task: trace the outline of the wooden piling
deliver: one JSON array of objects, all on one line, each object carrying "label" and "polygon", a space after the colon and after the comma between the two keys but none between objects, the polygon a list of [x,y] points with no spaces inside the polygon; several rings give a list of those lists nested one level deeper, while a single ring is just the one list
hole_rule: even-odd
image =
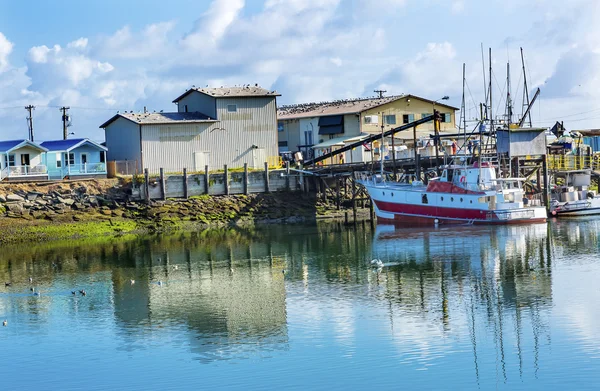
[{"label": "wooden piling", "polygon": [[356,189],[356,175],[354,171],[352,171],[352,198],[353,218],[355,223],[357,219],[356,197],[357,192]]},{"label": "wooden piling", "polygon": [[148,202],[150,201],[149,186],[149,172],[147,168],[145,168],[144,171],[144,178],[145,180],[144,185],[146,201]]},{"label": "wooden piling", "polygon": [[164,174],[164,169],[162,168],[159,169],[160,177],[160,185],[161,195],[161,199],[164,200],[166,199],[166,184]]},{"label": "wooden piling", "polygon": [[287,162],[286,167],[286,190],[290,190],[290,173],[289,162]]},{"label": "wooden piling", "polygon": [[184,198],[187,199],[189,198],[188,193],[188,183],[187,168],[183,168],[183,184],[184,194]]},{"label": "wooden piling", "polygon": [[229,178],[228,169],[227,165],[224,165],[224,183],[225,195],[229,195]]},{"label": "wooden piling", "polygon": [[264,162],[264,178],[265,188],[265,192],[268,193],[270,192],[269,177],[269,172],[268,163],[266,162]]},{"label": "wooden piling", "polygon": [[205,194],[209,195],[209,188],[210,184],[209,179],[209,166],[207,165],[205,165],[205,173],[204,177],[205,183]]},{"label": "wooden piling", "polygon": [[249,182],[248,173],[248,164],[246,163],[244,163],[244,167],[243,186],[243,192],[246,196],[248,193],[248,180]]},{"label": "wooden piling", "polygon": [[338,178],[336,182],[336,202],[337,210],[340,210],[341,208],[341,198],[340,193],[341,189],[341,182],[339,178]]},{"label": "wooden piling", "polygon": [[549,189],[549,182],[547,166],[547,155],[545,155],[544,154],[542,163],[543,179],[544,184],[543,197],[544,202],[547,212],[551,211],[550,210]]}]

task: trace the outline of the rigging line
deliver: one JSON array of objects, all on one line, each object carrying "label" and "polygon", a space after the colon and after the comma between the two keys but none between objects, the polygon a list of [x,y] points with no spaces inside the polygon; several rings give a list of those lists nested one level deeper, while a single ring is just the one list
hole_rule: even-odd
[{"label": "rigging line", "polygon": [[[501,98],[498,102],[498,105],[495,112],[498,113],[500,112],[500,107],[506,105],[506,98],[504,93],[506,88],[506,84],[505,82],[503,89],[502,87],[501,95],[500,93]],[[494,73],[493,72],[494,80],[500,89],[499,84]],[[502,102],[502,106],[501,104]]]},{"label": "rigging line", "polygon": [[474,106],[473,105],[473,109],[476,109],[477,107],[477,105],[474,99],[469,86],[468,82],[465,79],[465,83],[467,87],[467,89],[468,91]]},{"label": "rigging line", "polygon": [[24,107],[22,106],[14,106],[12,107],[0,107],[0,110],[18,109],[22,109]]}]

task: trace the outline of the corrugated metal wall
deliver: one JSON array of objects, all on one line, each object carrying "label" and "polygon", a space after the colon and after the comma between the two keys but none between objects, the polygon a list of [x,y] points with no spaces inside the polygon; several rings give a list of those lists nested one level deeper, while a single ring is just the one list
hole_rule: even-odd
[{"label": "corrugated metal wall", "polygon": [[[205,154],[199,155],[198,153],[209,152],[208,163],[211,169],[220,169],[226,164],[231,168],[243,167],[245,162],[251,167],[262,168],[267,157],[278,155],[275,98],[229,98],[217,100],[217,115],[220,122],[212,124],[187,124],[143,125],[143,138],[144,166],[152,172],[157,172],[162,167],[167,172],[181,172],[185,167],[190,171],[203,170],[204,160],[198,168],[195,159],[206,158]],[[227,106],[236,104],[237,112],[228,112]]]},{"label": "corrugated metal wall", "polygon": [[596,136],[592,137],[585,137],[583,138],[583,142],[591,147],[594,152],[600,152],[600,136]]},{"label": "corrugated metal wall", "polygon": [[109,125],[105,130],[106,147],[108,148],[107,155],[107,160],[110,161],[116,160],[120,161],[123,160],[136,161],[140,162],[141,157],[140,154],[139,125],[123,118],[119,118]]},{"label": "corrugated metal wall", "polygon": [[188,112],[199,112],[208,116],[213,119],[216,118],[216,106],[214,98],[199,92],[193,92],[178,102],[178,112],[185,112],[185,106],[187,105]]}]

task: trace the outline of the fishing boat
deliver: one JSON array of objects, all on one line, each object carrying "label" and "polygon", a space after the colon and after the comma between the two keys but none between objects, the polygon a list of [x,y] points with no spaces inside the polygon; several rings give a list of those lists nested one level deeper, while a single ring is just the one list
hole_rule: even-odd
[{"label": "fishing boat", "polygon": [[366,189],[372,201],[378,221],[397,223],[434,225],[439,224],[491,224],[536,223],[545,222],[547,217],[546,210],[539,200],[526,198],[522,186],[523,178],[497,178],[494,166],[490,162],[476,162],[469,165],[445,165],[441,176],[430,180],[427,185],[420,181],[409,183],[387,182],[381,174],[362,178],[360,182]]},{"label": "fishing boat", "polygon": [[580,216],[600,214],[600,195],[596,194],[589,190],[589,186],[591,183],[591,174],[590,170],[573,170],[559,173],[554,175],[562,177],[562,185],[554,187],[551,192],[551,201],[550,210],[552,215],[557,217]]}]

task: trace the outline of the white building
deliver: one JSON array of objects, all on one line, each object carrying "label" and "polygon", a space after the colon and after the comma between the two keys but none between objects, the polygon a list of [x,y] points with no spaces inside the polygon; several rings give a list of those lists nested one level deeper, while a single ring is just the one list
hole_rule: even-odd
[{"label": "white building", "polygon": [[150,172],[157,173],[161,167],[167,172],[181,172],[185,167],[190,171],[204,171],[206,164],[212,169],[218,169],[226,165],[230,168],[242,167],[246,162],[250,168],[262,168],[266,162],[277,158],[277,134],[276,97],[281,95],[274,91],[269,91],[256,86],[245,86],[228,88],[192,88],[174,100],[178,107],[178,111],[171,113],[119,113],[100,126],[105,129],[109,161],[136,161],[138,169],[148,168]]}]

